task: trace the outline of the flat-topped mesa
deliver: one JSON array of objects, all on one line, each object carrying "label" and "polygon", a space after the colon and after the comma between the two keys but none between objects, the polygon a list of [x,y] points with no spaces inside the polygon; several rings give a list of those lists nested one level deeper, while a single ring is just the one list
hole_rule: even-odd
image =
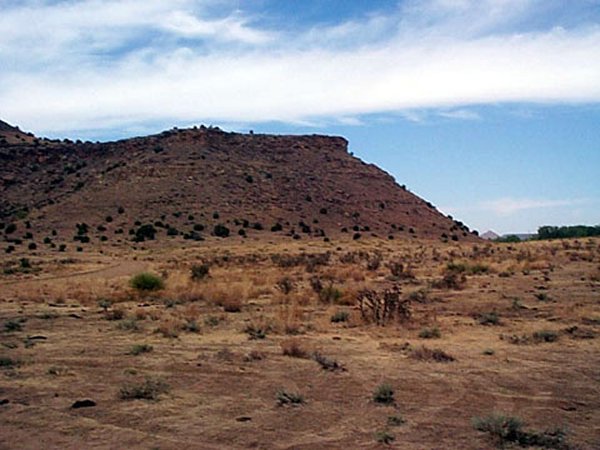
[{"label": "flat-topped mesa", "polygon": [[234,152],[238,150],[289,153],[304,147],[318,148],[324,151],[340,151],[347,154],[348,148],[348,142],[344,137],[313,134],[314,135],[283,135],[261,134],[252,132],[246,133],[226,132],[217,127],[209,127],[202,126],[183,129],[175,128],[147,138],[142,137],[134,139],[141,142],[148,139],[154,139],[165,144],[171,143],[176,144],[194,143],[206,146],[215,150]]},{"label": "flat-topped mesa", "polygon": [[[131,246],[133,241],[144,241],[144,245],[174,244],[178,241],[207,239],[227,235],[232,239],[304,239],[313,238],[360,239],[374,235],[386,239],[411,239],[416,237],[452,240],[477,239],[463,224],[441,214],[433,206],[396,183],[393,177],[375,166],[364,162],[349,153],[347,139],[313,134],[304,136],[230,133],[211,127],[196,127],[189,129],[175,129],[155,135],[104,143],[41,140],[0,148],[0,194],[4,200],[0,205],[0,223],[15,223],[19,229],[27,229],[37,243],[58,241],[107,246]],[[0,229],[0,241],[12,238]],[[140,236],[140,229],[148,231],[148,235]]]}]

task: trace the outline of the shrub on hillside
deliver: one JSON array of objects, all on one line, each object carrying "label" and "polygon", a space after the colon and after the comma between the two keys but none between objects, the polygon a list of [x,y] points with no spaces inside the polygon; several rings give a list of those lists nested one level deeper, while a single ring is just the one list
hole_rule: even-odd
[{"label": "shrub on hillside", "polygon": [[213,232],[215,236],[223,238],[225,238],[229,236],[230,232],[229,228],[222,224],[216,224],[214,228]]},{"label": "shrub on hillside", "polygon": [[137,290],[142,291],[154,291],[159,290],[164,288],[164,282],[160,276],[147,272],[143,272],[138,274],[131,278],[130,282],[130,286]]},{"label": "shrub on hillside", "polygon": [[201,280],[209,276],[210,267],[206,264],[194,264],[191,268],[191,276],[192,280],[197,281]]}]

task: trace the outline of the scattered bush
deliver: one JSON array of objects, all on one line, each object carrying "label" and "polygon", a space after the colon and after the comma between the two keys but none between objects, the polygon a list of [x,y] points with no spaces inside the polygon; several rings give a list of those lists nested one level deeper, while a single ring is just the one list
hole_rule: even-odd
[{"label": "scattered bush", "polygon": [[358,304],[363,320],[375,323],[378,325],[384,326],[393,319],[400,322],[407,320],[411,317],[410,303],[410,299],[400,299],[401,292],[398,285],[380,292],[370,289],[364,289],[359,292],[357,296]]},{"label": "scattered bush", "polygon": [[405,266],[402,262],[398,261],[392,261],[387,264],[387,266],[390,271],[391,276],[393,279],[398,281],[403,280],[411,280],[415,278],[415,276],[412,270],[409,266]]},{"label": "scattered bush", "polygon": [[389,405],[394,403],[394,391],[391,385],[387,383],[382,383],[376,388],[373,394],[373,401],[382,404]]},{"label": "scattered bush", "polygon": [[419,336],[421,338],[426,339],[439,338],[441,337],[441,333],[438,327],[435,327],[431,328],[425,328],[420,331]]},{"label": "scattered bush", "polygon": [[242,306],[242,301],[241,297],[232,295],[224,298],[220,302],[222,307],[225,312],[234,313],[241,312]]},{"label": "scattered bush", "polygon": [[22,324],[23,320],[21,319],[15,319],[13,320],[9,320],[4,323],[4,331],[6,332],[10,332],[21,331],[22,329]]},{"label": "scattered bush", "polygon": [[472,422],[475,429],[479,431],[488,433],[491,439],[496,446],[504,448],[506,444],[516,444],[522,447],[537,447],[559,449],[566,449],[570,448],[566,441],[566,434],[563,429],[558,428],[541,432],[523,430],[524,422],[520,419],[516,417],[503,415],[494,413],[485,417],[477,418],[473,418]]},{"label": "scattered bush", "polygon": [[136,230],[134,232],[135,236],[133,237],[134,242],[143,242],[146,240],[154,240],[157,231],[152,224],[146,224],[141,226]]},{"label": "scattered bush", "polygon": [[347,322],[349,318],[349,313],[346,311],[337,311],[331,316],[330,321],[333,323]]},{"label": "scattered bush", "polygon": [[107,312],[108,308],[110,308],[112,304],[112,302],[108,299],[99,299],[98,302],[98,306],[103,309],[105,313]]},{"label": "scattered bush", "polygon": [[204,323],[206,326],[213,327],[217,326],[220,322],[220,321],[219,317],[213,316],[208,316],[204,319]]},{"label": "scattered bush", "polygon": [[213,230],[213,234],[218,237],[225,238],[229,236],[230,232],[229,228],[222,224],[219,224],[215,225]]},{"label": "scattered bush", "polygon": [[383,430],[385,431],[379,431],[375,433],[375,438],[378,443],[382,443],[388,445],[392,443],[395,439],[395,436],[387,431]]},{"label": "scattered bush", "polygon": [[334,371],[345,371],[346,369],[340,364],[336,360],[327,357],[319,352],[313,352],[312,358],[320,365],[323,370]]},{"label": "scattered bush", "polygon": [[431,285],[435,288],[442,289],[450,289],[459,290],[463,289],[466,282],[466,276],[462,273],[453,271],[445,272],[441,280],[434,281]]},{"label": "scattered bush", "polygon": [[177,338],[181,329],[181,325],[178,321],[170,319],[172,320],[165,320],[161,322],[155,331],[156,333],[160,333],[163,337],[168,338]]},{"label": "scattered bush", "polygon": [[194,320],[187,320],[183,326],[183,330],[192,333],[196,333],[200,332],[200,327],[198,323]]},{"label": "scattered bush", "polygon": [[164,282],[160,276],[147,272],[143,272],[138,274],[131,278],[130,283],[131,287],[139,291],[153,291],[160,290],[164,288]]},{"label": "scattered bush", "polygon": [[532,336],[534,342],[554,342],[558,340],[559,339],[559,335],[557,332],[548,330],[541,330],[533,333]]},{"label": "scattered bush", "polygon": [[133,318],[129,319],[127,319],[122,321],[118,323],[117,328],[124,331],[137,331],[139,330],[139,326],[137,320]]},{"label": "scattered bush", "polygon": [[289,405],[292,406],[297,406],[306,403],[302,395],[298,393],[290,392],[283,390],[279,390],[276,395],[277,402],[279,406]]},{"label": "scattered bush", "polygon": [[205,264],[194,264],[191,268],[191,279],[194,281],[199,281],[204,279],[209,276],[210,269],[209,265]]},{"label": "scattered bush", "polygon": [[406,420],[402,417],[398,415],[394,415],[392,416],[388,416],[387,421],[387,425],[393,427],[402,425],[406,423]]},{"label": "scattered bush", "polygon": [[328,285],[323,288],[319,293],[319,300],[323,303],[334,304],[338,302],[341,298],[343,294],[341,290],[337,288],[332,285]]},{"label": "scattered bush", "polygon": [[254,324],[251,324],[246,327],[244,331],[249,335],[249,339],[253,340],[264,339],[266,338],[268,327],[260,326],[258,326]]},{"label": "scattered bush", "polygon": [[484,325],[499,325],[500,323],[500,319],[497,313],[495,312],[486,312],[488,313],[483,313],[478,316],[478,320],[479,324]]},{"label": "scattered bush", "polygon": [[423,361],[430,362],[438,362],[445,363],[455,361],[455,358],[447,353],[440,349],[431,349],[427,347],[423,346],[414,350],[410,353],[411,358]]},{"label": "scattered bush", "polygon": [[0,357],[0,367],[5,368],[11,368],[19,364],[18,363],[16,360],[15,360],[9,357]]},{"label": "scattered bush", "polygon": [[129,352],[130,355],[134,355],[136,356],[145,353],[151,352],[153,351],[153,347],[151,345],[147,344],[136,344],[131,347],[131,348]]},{"label": "scattered bush", "polygon": [[109,311],[105,311],[105,319],[107,320],[114,321],[121,320],[125,317],[125,313],[123,309],[120,308],[116,308]]},{"label": "scattered bush", "polygon": [[124,400],[137,399],[157,400],[161,394],[168,392],[169,387],[163,380],[148,377],[142,382],[136,382],[128,383],[121,387],[119,393],[119,397]]},{"label": "scattered bush", "polygon": [[285,295],[287,295],[291,293],[295,286],[294,282],[290,277],[286,276],[277,281],[275,287],[281,292]]},{"label": "scattered bush", "polygon": [[281,342],[280,347],[281,345],[283,355],[298,358],[309,358],[309,352],[302,346],[301,342],[297,339],[289,339]]}]

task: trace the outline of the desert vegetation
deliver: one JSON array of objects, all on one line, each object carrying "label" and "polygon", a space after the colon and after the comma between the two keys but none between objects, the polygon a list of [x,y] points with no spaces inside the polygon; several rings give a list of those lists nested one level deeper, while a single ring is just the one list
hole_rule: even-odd
[{"label": "desert vegetation", "polygon": [[[0,447],[19,442],[30,448],[42,438],[50,447],[83,445],[90,442],[111,447],[183,447],[280,448],[293,444],[299,448],[432,448],[436,446],[471,449],[517,447],[571,449],[597,447],[600,437],[594,424],[600,422],[597,371],[600,361],[597,336],[600,331],[600,241],[594,238],[509,244],[373,239],[237,242],[219,238],[218,244],[106,254],[67,248],[59,260],[50,249],[32,256],[22,249],[4,256],[1,262],[0,357]],[[81,237],[92,231],[80,224]]]}]

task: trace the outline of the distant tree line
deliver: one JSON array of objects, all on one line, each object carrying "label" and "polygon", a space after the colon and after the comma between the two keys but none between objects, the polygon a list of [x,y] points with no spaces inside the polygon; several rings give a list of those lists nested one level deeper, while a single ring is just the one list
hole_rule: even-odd
[{"label": "distant tree line", "polygon": [[596,236],[600,236],[600,225],[594,226],[576,225],[578,226],[543,226],[538,228],[538,239],[542,240],[545,239],[568,238],[579,238]]},{"label": "distant tree line", "polygon": [[521,242],[522,240],[519,236],[512,234],[510,235],[504,236],[494,239],[495,242],[506,243],[514,243]]}]

